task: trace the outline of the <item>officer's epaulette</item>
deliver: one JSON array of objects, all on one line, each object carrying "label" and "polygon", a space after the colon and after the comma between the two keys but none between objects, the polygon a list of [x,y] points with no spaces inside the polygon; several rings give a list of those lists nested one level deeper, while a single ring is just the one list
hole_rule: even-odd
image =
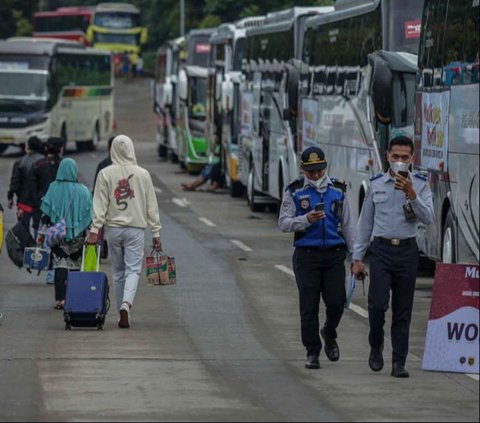
[{"label": "officer's epaulette", "polygon": [[415,177],[424,181],[427,181],[427,177],[426,176],[419,173],[414,173],[414,175]]},{"label": "officer's epaulette", "polygon": [[330,178],[332,182],[334,187],[341,190],[341,191],[346,192],[347,188],[347,185],[345,181],[333,177],[331,178]]},{"label": "officer's epaulette", "polygon": [[383,176],[385,174],[383,173],[379,173],[370,178],[370,181],[373,181]]},{"label": "officer's epaulette", "polygon": [[289,192],[293,193],[304,186],[304,178],[299,178],[289,184],[286,188],[286,190],[291,191]]}]

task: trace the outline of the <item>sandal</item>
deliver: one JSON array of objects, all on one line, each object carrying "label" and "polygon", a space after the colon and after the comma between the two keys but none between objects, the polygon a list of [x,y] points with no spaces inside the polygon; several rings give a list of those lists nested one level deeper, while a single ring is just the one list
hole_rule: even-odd
[{"label": "sandal", "polygon": [[63,310],[64,308],[64,301],[59,301],[54,307],[54,309],[59,310]]}]

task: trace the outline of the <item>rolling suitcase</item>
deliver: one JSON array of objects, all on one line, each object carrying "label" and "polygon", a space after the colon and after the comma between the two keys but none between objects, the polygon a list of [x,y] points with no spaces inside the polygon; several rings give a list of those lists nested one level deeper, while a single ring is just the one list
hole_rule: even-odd
[{"label": "rolling suitcase", "polygon": [[103,272],[99,272],[100,247],[97,248],[97,265],[96,272],[85,272],[85,245],[82,252],[82,258],[81,271],[77,272],[69,272],[67,282],[66,296],[64,308],[64,312],[65,330],[71,330],[72,327],[95,327],[99,330],[103,330],[106,315],[110,306],[109,293],[109,288],[107,276]]}]

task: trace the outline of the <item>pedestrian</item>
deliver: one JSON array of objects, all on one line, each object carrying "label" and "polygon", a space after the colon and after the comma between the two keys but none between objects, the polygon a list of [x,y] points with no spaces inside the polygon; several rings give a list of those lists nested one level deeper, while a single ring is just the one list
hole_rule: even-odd
[{"label": "pedestrian", "polygon": [[93,187],[94,188],[95,188],[96,182],[98,175],[99,172],[106,167],[111,165],[112,164],[111,153],[111,147],[113,140],[116,136],[111,136],[108,140],[107,148],[108,156],[101,161],[97,166],[94,178]]},{"label": "pedestrian", "polygon": [[78,182],[78,165],[71,157],[62,160],[59,166],[55,181],[51,183],[46,194],[43,198],[40,208],[42,212],[41,225],[37,239],[37,245],[44,245],[45,235],[49,227],[65,219],[66,225],[66,237],[51,247],[54,272],[55,287],[55,298],[56,302],[55,309],[64,309],[66,284],[69,271],[75,271],[81,269],[82,249],[85,240],[86,230],[92,222],[93,205],[91,192],[86,186]]},{"label": "pedestrian", "polygon": [[34,179],[32,170],[34,163],[38,161],[44,157],[43,153],[44,147],[42,141],[37,137],[33,136],[28,139],[25,149],[26,155],[15,162],[13,166],[8,195],[8,208],[12,209],[14,202],[14,198],[16,195],[17,205],[17,217],[29,232],[31,223],[35,237],[38,230],[40,215],[38,205],[36,200],[37,196],[34,187]]},{"label": "pedestrian", "polygon": [[127,78],[129,76],[130,66],[130,62],[129,55],[128,51],[124,51],[122,58],[122,70],[123,76]]},{"label": "pedestrian", "polygon": [[221,167],[221,145],[218,137],[216,135],[216,140],[213,152],[211,152],[209,156],[208,163],[196,179],[190,183],[182,183],[182,188],[186,191],[194,191],[209,180],[211,181],[211,185],[208,191],[213,192],[222,187],[223,177]]},{"label": "pedestrian", "polygon": [[390,166],[389,170],[370,179],[370,183],[359,219],[354,247],[352,272],[359,277],[368,274],[363,262],[368,246],[370,257],[370,281],[368,297],[370,355],[368,364],[373,371],[381,371],[384,364],[383,355],[385,314],[389,306],[390,292],[392,296],[392,322],[391,326],[392,358],[392,368],[391,375],[395,377],[410,377],[405,365],[408,352],[409,332],[413,303],[419,253],[416,241],[419,222],[427,225],[433,222],[434,214],[431,190],[425,177],[408,171],[413,161],[414,146],[412,140],[405,136],[401,135],[391,140],[387,157]]},{"label": "pedestrian", "polygon": [[136,66],[136,70],[137,76],[142,76],[143,74],[143,70],[144,60],[141,53],[138,56],[137,64]]},{"label": "pedestrian", "polygon": [[153,184],[149,172],[137,165],[133,142],[127,135],[119,135],[114,138],[111,148],[111,156],[113,164],[105,168],[99,172],[95,188],[93,204],[94,212],[93,224],[87,239],[87,243],[96,244],[99,230],[105,226],[109,229],[107,234],[111,261],[113,284],[116,298],[117,310],[119,314],[119,328],[130,328],[130,313],[133,306],[143,262],[145,237],[145,228],[149,225],[152,231],[154,249],[161,252],[160,232],[161,228],[158,205]]},{"label": "pedestrian", "polygon": [[[346,274],[344,261],[352,246],[354,227],[349,204],[346,197],[346,186],[344,182],[327,176],[327,162],[323,151],[317,147],[309,147],[301,154],[301,166],[306,176],[289,184],[284,193],[279,218],[279,227],[284,232],[294,232],[294,242],[293,267],[299,294],[302,342],[307,351],[307,360],[305,366],[308,370],[320,368],[319,357],[322,346],[320,334],[325,341],[325,354],[330,361],[338,361],[340,356],[336,330],[341,319],[346,301],[345,278]],[[326,307],[326,319],[323,327],[319,332],[319,309],[321,295]]]},{"label": "pedestrian", "polygon": [[131,70],[131,76],[135,78],[137,75],[137,65],[139,56],[138,56],[137,52],[133,51],[129,54],[129,58]]}]

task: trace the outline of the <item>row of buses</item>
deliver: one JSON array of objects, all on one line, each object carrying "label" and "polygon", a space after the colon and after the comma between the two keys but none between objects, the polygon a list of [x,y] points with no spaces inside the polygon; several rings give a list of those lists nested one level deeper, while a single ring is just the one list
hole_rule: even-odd
[{"label": "row of buses", "polygon": [[449,262],[478,263],[479,259],[479,0],[337,0],[335,7],[299,7],[246,19],[207,30],[195,30],[180,38],[169,41],[159,49],[153,95],[159,155],[179,162],[181,167],[193,172],[206,163],[217,142],[222,144],[222,163],[227,185],[232,196],[245,196],[252,211],[261,211],[280,202],[286,185],[299,176],[299,155],[308,146],[319,145],[328,156],[329,174],[347,181],[349,197],[355,216],[359,215],[370,177],[386,169],[386,152],[390,139],[398,133],[408,134],[415,142],[416,170],[427,174],[433,191],[437,222],[421,231],[418,240],[421,250],[434,259]]}]

